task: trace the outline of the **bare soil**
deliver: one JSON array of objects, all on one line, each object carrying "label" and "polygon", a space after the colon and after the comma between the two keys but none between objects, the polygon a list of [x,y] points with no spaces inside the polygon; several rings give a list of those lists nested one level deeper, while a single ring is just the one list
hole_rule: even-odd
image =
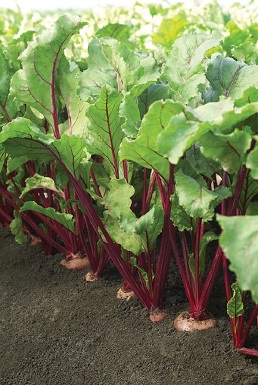
[{"label": "bare soil", "polygon": [[189,385],[258,385],[258,360],[238,354],[233,346],[229,322],[225,309],[226,305],[221,282],[217,282],[212,293],[209,310],[217,319],[217,327],[204,332],[182,333],[175,331],[172,324],[177,314],[187,309],[187,304],[179,275],[174,267],[168,279],[165,304],[169,316],[160,323],[150,323],[147,312],[135,298],[129,301],[116,299],[116,294],[122,279],[111,264],[105,271],[102,279],[88,284],[83,278],[84,273],[70,272],[60,265],[61,255],[46,257],[40,247],[22,246],[16,244],[8,229],[0,229],[0,385],[172,385],[176,384]]}]

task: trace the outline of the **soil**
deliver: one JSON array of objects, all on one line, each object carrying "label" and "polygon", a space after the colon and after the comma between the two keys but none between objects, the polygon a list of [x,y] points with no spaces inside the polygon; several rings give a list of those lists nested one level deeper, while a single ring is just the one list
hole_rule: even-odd
[{"label": "soil", "polygon": [[258,360],[239,354],[233,346],[228,317],[225,310],[226,306],[221,283],[217,282],[212,293],[209,310],[217,319],[217,327],[208,331],[182,332],[175,331],[172,325],[177,314],[188,308],[181,282],[174,268],[168,279],[165,304],[168,315],[161,323],[150,323],[147,312],[135,298],[128,301],[116,299],[116,294],[122,279],[111,264],[104,272],[100,280],[90,283],[83,279],[84,273],[70,272],[60,265],[61,255],[46,257],[39,246],[34,247],[16,244],[8,228],[0,231],[0,385],[172,385],[176,384],[189,385],[236,385],[258,385]]}]

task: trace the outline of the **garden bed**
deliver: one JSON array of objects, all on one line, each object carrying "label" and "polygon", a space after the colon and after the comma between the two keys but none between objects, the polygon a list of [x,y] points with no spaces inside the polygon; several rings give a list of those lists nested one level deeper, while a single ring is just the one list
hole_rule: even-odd
[{"label": "garden bed", "polygon": [[103,278],[93,283],[87,283],[83,278],[84,273],[69,272],[58,263],[63,256],[46,257],[40,247],[19,246],[14,241],[9,229],[0,229],[0,288],[1,292],[0,301],[1,324],[0,329],[0,385],[7,385],[144,385],[172,385],[176,384],[193,385],[216,385],[222,383],[226,385],[258,385],[258,360],[238,354],[233,346],[229,320],[227,315],[222,282],[217,282],[212,292],[209,309],[217,319],[217,328],[203,332],[179,333],[174,330],[172,324],[177,314],[187,308],[187,303],[177,270],[172,268],[173,273],[169,276],[164,304],[169,315],[160,323],[151,323],[146,312],[137,300],[121,301],[116,299],[116,292],[121,283],[120,276],[111,265],[104,271]]}]

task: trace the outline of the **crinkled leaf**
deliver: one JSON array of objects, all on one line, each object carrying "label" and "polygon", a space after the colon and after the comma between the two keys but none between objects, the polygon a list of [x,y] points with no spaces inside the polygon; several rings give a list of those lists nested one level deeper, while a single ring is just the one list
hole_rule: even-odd
[{"label": "crinkled leaf", "polygon": [[226,256],[230,262],[230,269],[236,274],[239,285],[243,291],[251,291],[252,297],[255,302],[258,303],[258,287],[257,283],[258,267],[258,261],[257,257],[258,249],[258,216],[241,216],[225,217],[217,214],[217,219],[223,231],[220,240],[220,244]]},{"label": "crinkled leaf", "polygon": [[187,102],[192,98],[198,95],[198,86],[201,84],[205,84],[206,80],[205,75],[205,53],[212,48],[219,46],[222,36],[219,32],[213,31],[210,35],[206,34],[198,34],[194,33],[183,36],[175,41],[164,69],[164,74],[168,81],[168,83],[171,89],[172,97],[176,100]]},{"label": "crinkled leaf", "polygon": [[30,177],[25,180],[26,186],[23,190],[21,195],[20,196],[21,198],[29,192],[34,189],[45,189],[53,191],[62,196],[63,194],[61,190],[58,190],[53,179],[35,173],[32,177]]},{"label": "crinkled leaf", "polygon": [[185,230],[189,231],[192,230],[192,222],[191,217],[187,214],[185,209],[179,204],[179,200],[177,195],[178,194],[174,193],[171,198],[172,202],[171,213],[170,217],[174,224],[178,229],[181,233]]},{"label": "crinkled leaf", "polygon": [[135,215],[131,210],[132,201],[131,198],[134,193],[134,188],[123,179],[110,178],[109,190],[100,202],[105,207],[104,218],[104,223],[108,232],[114,241],[121,245],[126,250],[132,251],[135,254],[139,254],[142,249],[142,244],[141,237],[136,232],[135,228],[137,219]]},{"label": "crinkled leaf", "polygon": [[233,293],[232,298],[228,301],[227,306],[227,314],[228,314],[230,318],[235,318],[240,316],[244,314],[244,306],[242,296],[242,292],[240,288],[237,283],[233,283],[231,286]]},{"label": "crinkled leaf", "polygon": [[23,231],[23,225],[22,221],[21,216],[17,211],[14,211],[14,218],[10,224],[10,229],[15,238],[15,241],[19,244],[24,244],[26,243],[28,239],[26,234]]},{"label": "crinkled leaf", "polygon": [[28,201],[30,202],[25,202],[25,204],[21,207],[20,212],[23,212],[29,210],[42,214],[46,217],[55,221],[59,223],[70,231],[74,233],[75,233],[75,222],[73,216],[70,214],[57,212],[53,207],[45,208],[39,205],[36,202],[32,201]]}]

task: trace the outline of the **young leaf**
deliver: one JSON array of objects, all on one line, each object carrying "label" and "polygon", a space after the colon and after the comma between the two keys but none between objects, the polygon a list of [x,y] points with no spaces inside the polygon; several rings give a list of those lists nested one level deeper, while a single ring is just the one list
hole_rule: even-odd
[{"label": "young leaf", "polygon": [[227,312],[230,318],[235,318],[240,316],[244,314],[244,307],[242,297],[242,292],[240,288],[237,283],[233,283],[231,286],[233,293],[232,298],[228,301],[227,306]]},{"label": "young leaf", "polygon": [[[149,249],[152,250],[155,244],[156,244],[157,238],[162,231],[164,220],[164,212],[161,206],[157,203],[156,205],[151,208],[148,212],[140,217],[136,222],[136,232],[141,235],[143,241],[143,245],[146,251]],[[146,238],[147,235],[147,240]]]},{"label": "young leaf", "polygon": [[[205,233],[204,234],[200,240],[199,259],[199,275],[200,279],[204,276],[205,270],[206,256],[207,258],[206,252],[208,244],[212,241],[216,240],[220,237],[213,232],[209,231]],[[189,260],[189,267],[191,272],[194,277],[195,274],[195,261],[194,256],[195,255],[191,254]]]},{"label": "young leaf", "polygon": [[197,96],[199,92],[197,87],[201,84],[205,84],[206,80],[205,75],[205,53],[212,48],[219,46],[222,36],[219,32],[213,31],[211,35],[205,34],[198,34],[194,33],[183,36],[175,41],[164,69],[164,74],[168,81],[171,90],[172,96],[175,100],[181,101],[187,103],[192,98]]},{"label": "young leaf", "polygon": [[217,214],[217,219],[223,231],[220,237],[220,244],[226,256],[230,262],[230,269],[236,274],[238,283],[240,287],[243,291],[251,291],[252,297],[255,302],[258,303],[258,287],[257,283],[258,267],[258,261],[257,257],[258,249],[258,216],[239,216],[225,217]]}]

